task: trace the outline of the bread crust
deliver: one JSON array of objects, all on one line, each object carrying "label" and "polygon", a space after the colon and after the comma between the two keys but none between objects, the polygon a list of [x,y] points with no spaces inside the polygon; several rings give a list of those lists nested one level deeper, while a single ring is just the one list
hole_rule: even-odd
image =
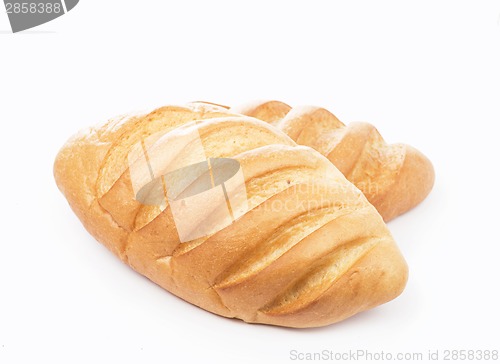
[{"label": "bread crust", "polygon": [[284,103],[273,100],[271,101],[259,101],[230,108],[230,111],[258,118],[270,123],[284,132],[299,144],[310,146],[324,155],[353,183],[364,193],[367,198],[377,209],[386,222],[411,209],[423,201],[432,189],[434,182],[434,169],[429,159],[413,147],[402,144],[387,144],[372,124],[355,122],[345,125],[326,109],[312,106],[292,107]]},{"label": "bread crust", "polygon": [[[382,218],[364,196],[323,156],[309,147],[299,146],[291,139],[265,122],[236,114],[220,106],[194,103],[186,106],[166,106],[149,113],[119,118],[77,134],[64,145],[55,160],[54,175],[58,186],[87,230],[119,258],[138,272],[172,293],[197,306],[222,316],[239,318],[247,322],[302,328],[327,325],[388,301],[399,295],[405,287],[408,272],[406,264]],[[182,242],[176,225],[175,212],[169,203],[162,208],[138,201],[131,170],[137,161],[131,161],[130,154],[135,145],[151,138],[155,140],[150,150],[158,149],[162,158],[169,154],[168,144],[161,144],[163,134],[178,132],[189,127],[198,133],[207,158],[231,158],[238,161],[245,178],[245,212],[230,224],[206,236]],[[210,223],[221,214],[222,207],[208,198],[199,203],[200,215],[193,216],[191,227],[195,230],[197,225]]]}]

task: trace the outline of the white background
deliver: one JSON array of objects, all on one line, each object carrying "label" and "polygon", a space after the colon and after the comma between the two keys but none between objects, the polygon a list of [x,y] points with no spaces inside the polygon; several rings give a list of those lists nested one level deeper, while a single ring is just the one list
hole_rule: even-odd
[{"label": "white background", "polygon": [[[498,170],[500,109],[500,1],[223,1],[154,1],[84,0],[67,15],[27,32],[12,35],[4,9],[0,13],[0,150],[2,203],[0,213],[0,363],[183,363],[270,363],[293,362],[290,351],[309,352],[327,350],[338,352],[362,349],[395,353],[455,349],[499,350],[500,207]],[[410,278],[405,293],[390,303],[326,328],[299,330],[249,324],[216,316],[176,298],[122,264],[84,230],[53,182],[52,164],[59,147],[77,130],[125,112],[197,99],[233,105],[253,99],[279,99],[292,105],[311,104],[327,107],[345,122],[366,121],[375,124],[388,142],[405,142],[419,148],[435,163],[436,184],[428,199],[417,208],[388,224],[410,265]]]}]

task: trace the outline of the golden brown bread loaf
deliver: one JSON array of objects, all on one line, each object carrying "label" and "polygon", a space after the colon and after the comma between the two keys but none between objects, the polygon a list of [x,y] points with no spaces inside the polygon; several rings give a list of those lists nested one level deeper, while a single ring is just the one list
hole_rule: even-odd
[{"label": "golden brown bread loaf", "polygon": [[431,191],[434,181],[434,172],[432,164],[422,153],[410,146],[401,144],[388,145],[383,139],[373,125],[367,123],[355,122],[345,125],[326,109],[309,106],[293,108],[279,101],[258,101],[229,109],[233,112],[255,117],[270,123],[284,132],[299,144],[312,147],[328,158],[345,176],[361,190],[386,221],[390,220],[418,205]]},{"label": "golden brown bread loaf", "polygon": [[184,107],[166,106],[147,114],[114,119],[101,126],[77,134],[61,149],[55,161],[54,174],[58,186],[88,231],[127,264],[162,287],[187,301],[213,313],[250,322],[295,327],[312,327],[330,324],[393,299],[401,293],[407,280],[407,266],[381,217],[363,195],[325,158],[309,147],[299,146],[284,134],[263,121],[231,113],[222,107],[194,102]]}]

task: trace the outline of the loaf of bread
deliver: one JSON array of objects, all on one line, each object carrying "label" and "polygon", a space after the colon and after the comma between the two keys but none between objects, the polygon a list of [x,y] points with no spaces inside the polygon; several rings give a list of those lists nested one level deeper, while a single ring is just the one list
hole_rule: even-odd
[{"label": "loaf of bread", "polygon": [[193,103],[185,106],[165,106],[150,113],[118,118],[80,133],[70,139],[57,155],[54,168],[55,181],[86,229],[130,267],[172,293],[191,303],[216,314],[251,322],[293,327],[312,327],[330,324],[393,299],[401,293],[407,281],[407,266],[382,218],[358,189],[354,186],[323,156],[311,148],[298,145],[285,134],[261,120],[234,114],[221,106]]},{"label": "loaf of bread", "polygon": [[345,125],[330,112],[323,108],[307,106],[293,108],[279,101],[258,101],[229,109],[233,112],[255,117],[270,123],[290,136],[296,143],[314,148],[329,159],[345,176],[361,190],[386,221],[390,220],[418,205],[431,191],[434,181],[434,171],[431,162],[420,152],[409,145],[399,144],[387,144],[373,125],[367,123],[355,122]]}]

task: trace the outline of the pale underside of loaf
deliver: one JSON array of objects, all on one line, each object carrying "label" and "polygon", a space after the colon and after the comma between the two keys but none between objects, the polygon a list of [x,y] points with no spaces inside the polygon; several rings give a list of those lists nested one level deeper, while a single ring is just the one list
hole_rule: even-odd
[{"label": "pale underside of loaf", "polygon": [[[184,107],[167,106],[151,112],[112,120],[100,127],[92,128],[73,137],[62,149],[56,159],[54,172],[57,184],[88,231],[132,268],[174,294],[204,309],[223,316],[237,318],[250,322],[295,327],[310,327],[327,325],[388,301],[399,295],[405,286],[407,275],[407,266],[381,217],[360,191],[356,188],[325,158],[311,148],[299,146],[290,138],[268,124],[257,119],[234,114],[216,105],[194,103]],[[134,190],[136,162],[130,156],[134,146],[142,146],[158,156],[159,170],[175,160],[189,160],[193,154],[191,143],[172,157],[168,141],[174,140],[185,130],[197,130],[206,158],[230,158],[239,162],[244,178],[245,201],[232,207],[241,214],[227,226],[217,229],[219,219],[226,207],[209,198],[199,203],[199,215],[193,215],[186,224],[189,231],[213,225],[214,233],[187,241],[181,241],[172,208],[167,201],[163,206],[140,203]],[[185,188],[196,190],[197,179]]]}]

